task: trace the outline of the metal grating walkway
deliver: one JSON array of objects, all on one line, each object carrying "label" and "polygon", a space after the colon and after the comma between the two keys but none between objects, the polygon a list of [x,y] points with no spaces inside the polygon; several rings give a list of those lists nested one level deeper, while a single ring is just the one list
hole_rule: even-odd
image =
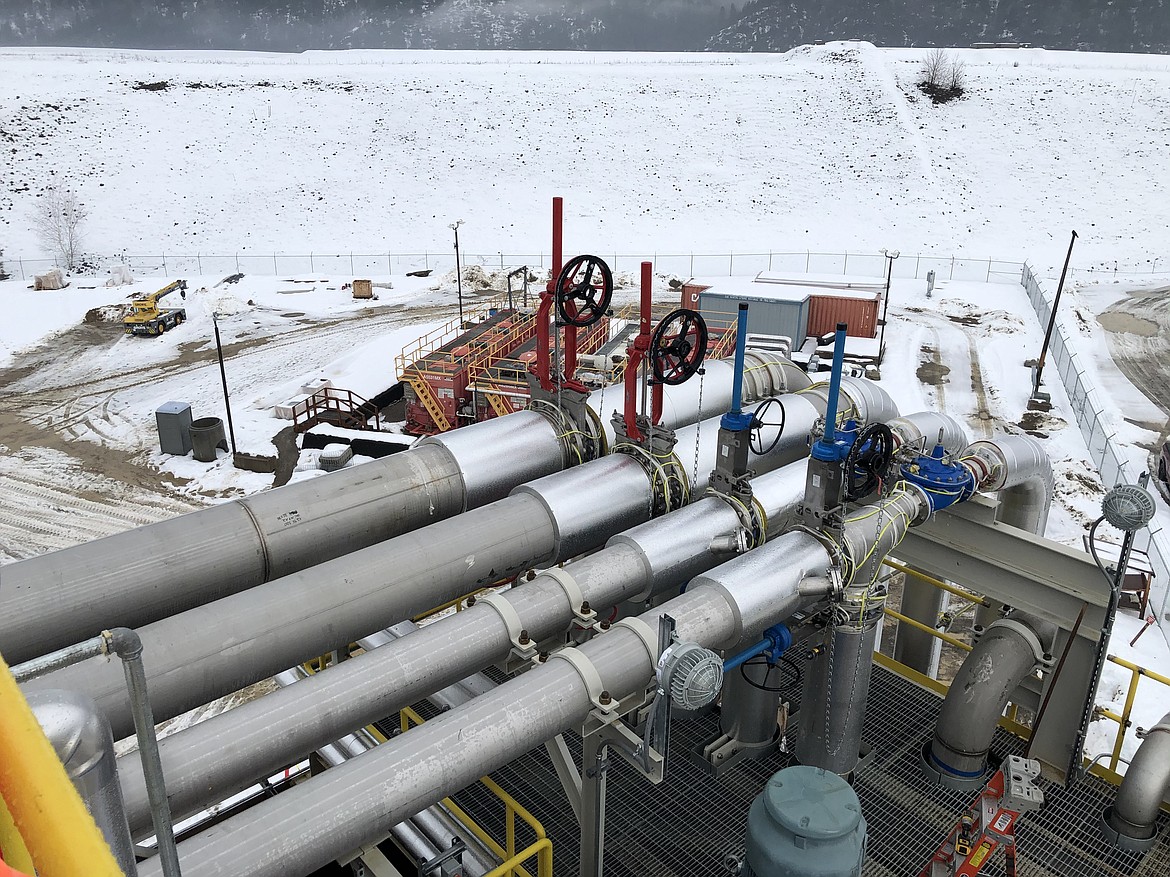
[{"label": "metal grating walkway", "polygon": [[[742,852],[747,808],[771,775],[788,764],[789,757],[777,752],[765,760],[742,762],[716,781],[689,760],[686,753],[716,734],[717,719],[711,716],[674,722],[666,782],[653,786],[617,756],[612,758],[608,782],[605,874],[609,877],[705,877],[726,874],[725,857]],[[856,787],[870,832],[865,877],[915,877],[975,793],[933,789],[920,777],[917,751],[930,732],[942,700],[880,667],[875,667],[864,739],[877,745],[872,759],[858,773]],[[1115,792],[1112,786],[1092,776],[1071,790],[1044,783],[1047,804],[1040,813],[1024,815],[1019,832],[1018,877],[1166,877],[1170,872],[1170,820],[1163,816],[1159,844],[1146,855],[1116,851],[1097,836],[1097,819]],[[492,775],[542,822],[554,844],[556,877],[577,875],[579,849],[578,828],[547,754],[541,747]],[[501,838],[505,829],[499,805],[477,784],[454,797],[490,832]],[[1023,749],[1019,740],[1000,730],[994,751],[1001,756]],[[1002,850],[997,853],[984,875],[1004,877]],[[580,741],[574,734],[565,737],[579,765]]]}]

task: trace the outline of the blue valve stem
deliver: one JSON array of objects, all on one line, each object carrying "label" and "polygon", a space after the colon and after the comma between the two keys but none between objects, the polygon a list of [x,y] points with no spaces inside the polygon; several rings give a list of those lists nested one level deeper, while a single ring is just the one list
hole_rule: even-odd
[{"label": "blue valve stem", "polygon": [[830,443],[835,440],[835,425],[837,417],[839,396],[843,369],[843,361],[847,324],[839,322],[836,327],[834,347],[834,354],[830,379],[829,396],[825,418],[824,442]]},{"label": "blue valve stem", "polygon": [[724,673],[741,666],[751,659],[767,651],[771,646],[770,640],[765,639],[760,642],[739,653],[726,661],[724,664]]},{"label": "blue valve stem", "polygon": [[733,379],[733,393],[731,413],[736,416],[742,413],[742,389],[746,344],[748,303],[740,303],[738,307],[735,364]]},{"label": "blue valve stem", "polygon": [[724,673],[741,666],[756,656],[767,653],[773,661],[779,658],[782,653],[791,645],[792,640],[791,631],[782,623],[774,626],[765,631],[763,640],[725,661],[724,666]]}]

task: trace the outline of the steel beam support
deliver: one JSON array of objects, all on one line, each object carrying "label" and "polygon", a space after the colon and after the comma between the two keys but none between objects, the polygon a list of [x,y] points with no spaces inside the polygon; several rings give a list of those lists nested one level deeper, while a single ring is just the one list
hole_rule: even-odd
[{"label": "steel beam support", "polygon": [[909,531],[894,553],[900,560],[942,578],[1070,630],[1074,624],[1083,603],[1088,605],[1078,636],[1096,643],[1109,597],[1108,584],[1087,554],[993,521],[995,503],[978,496]]},{"label": "steel beam support", "polygon": [[[936,678],[941,654],[941,640],[925,632],[906,625],[899,625],[894,650],[894,659],[925,675]],[[948,595],[944,590],[907,574],[903,584],[901,607],[902,613],[932,628],[938,623],[939,615],[944,609]]]},{"label": "steel beam support", "polygon": [[545,747],[553,764],[566,795],[569,804],[580,823],[581,815],[582,779],[562,734],[558,735],[545,743]]},{"label": "steel beam support", "polygon": [[599,734],[594,733],[583,737],[582,775],[580,821],[580,877],[603,877],[604,835],[607,763],[607,741]]},{"label": "steel beam support", "polygon": [[[1083,553],[994,521],[996,502],[979,497],[953,507],[930,522],[910,531],[895,552],[899,559],[1003,603],[1053,623],[1060,628],[1052,653],[1061,655],[1082,606],[1088,607],[1058,679],[1048,673],[1043,687],[1055,685],[1046,715],[1034,738],[1030,754],[1042,762],[1047,777],[1063,781],[1080,719],[1086,690],[1091,681],[1095,647],[1109,598],[1109,585],[1091,560]],[[1033,692],[1020,690],[1019,698],[1024,704],[1037,700]]]}]

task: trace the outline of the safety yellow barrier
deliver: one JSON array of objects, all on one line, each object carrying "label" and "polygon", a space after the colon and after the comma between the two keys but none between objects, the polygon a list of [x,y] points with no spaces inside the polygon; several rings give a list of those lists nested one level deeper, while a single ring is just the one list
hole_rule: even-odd
[{"label": "safety yellow barrier", "polygon": [[[501,864],[487,873],[484,877],[533,877],[532,873],[522,865],[532,859],[536,858],[536,877],[553,877],[553,846],[541,823],[525,808],[489,777],[484,776],[480,781],[506,807],[505,840],[503,846],[493,838],[450,798],[443,799],[442,803],[462,825],[502,860]],[[535,841],[520,851],[516,850],[516,822],[517,818],[528,826],[535,837]],[[407,707],[400,712],[400,726],[404,732],[414,725],[422,725],[425,720],[412,708]]]},{"label": "safety yellow barrier", "polygon": [[939,639],[944,642],[955,647],[968,652],[972,651],[972,646],[954,637],[887,607],[883,609],[884,614]]},{"label": "safety yellow barrier", "polygon": [[883,564],[896,570],[930,584],[939,589],[946,591],[972,603],[986,606],[990,604],[986,598],[923,573],[887,558],[883,560]]},{"label": "safety yellow barrier", "polygon": [[0,656],[0,796],[5,802],[39,877],[124,877],[104,839],[76,791],[5,663]]},{"label": "safety yellow barrier", "polygon": [[1110,654],[1107,659],[1115,664],[1131,671],[1131,678],[1121,715],[1099,707],[1095,714],[1119,723],[1108,767],[1109,772],[1116,772],[1120,757],[1126,730],[1131,726],[1131,716],[1138,685],[1143,676],[1170,687],[1170,678],[1129,661]]}]

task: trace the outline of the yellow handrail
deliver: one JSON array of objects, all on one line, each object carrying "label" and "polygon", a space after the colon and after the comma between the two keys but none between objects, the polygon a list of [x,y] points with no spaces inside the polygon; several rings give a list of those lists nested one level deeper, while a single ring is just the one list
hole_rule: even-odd
[{"label": "yellow handrail", "polygon": [[972,651],[972,646],[956,638],[887,607],[883,609],[885,615],[895,618],[900,622],[911,626],[945,642],[950,645],[968,652]]},{"label": "yellow handrail", "polygon": [[[536,877],[553,877],[553,846],[541,823],[509,794],[489,777],[485,776],[479,781],[504,804],[506,809],[506,834],[504,846],[495,840],[450,798],[443,799],[442,803],[461,824],[503,861],[500,865],[487,873],[486,877],[532,877],[531,872],[522,864],[536,857]],[[520,851],[516,850],[516,818],[527,824],[535,836],[534,842]],[[421,725],[425,721],[413,708],[407,707],[400,712],[400,726],[404,733],[412,725]]]},{"label": "yellow handrail", "polygon": [[911,576],[957,596],[969,602],[986,606],[990,604],[986,598],[923,573],[887,558],[883,560],[883,564],[903,573]]},{"label": "yellow handrail", "polygon": [[1118,727],[1110,757],[1108,771],[1115,773],[1120,760],[1126,730],[1131,726],[1132,710],[1140,678],[1144,676],[1170,687],[1170,678],[1129,661],[1113,655],[1108,655],[1106,660],[1131,671],[1131,677],[1122,711],[1120,715],[1110,710],[1098,707],[1094,714],[1118,723]]},{"label": "yellow handrail", "polygon": [[114,857],[17,685],[4,660],[0,656],[0,793],[40,877],[124,877]]}]

